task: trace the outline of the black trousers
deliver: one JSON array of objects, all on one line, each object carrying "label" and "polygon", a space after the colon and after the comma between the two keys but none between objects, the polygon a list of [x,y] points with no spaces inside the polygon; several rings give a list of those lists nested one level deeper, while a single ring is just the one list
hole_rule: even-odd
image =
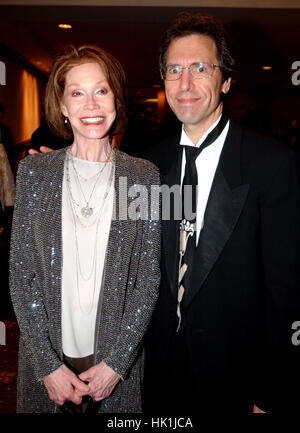
[{"label": "black trousers", "polygon": [[150,371],[147,365],[147,351],[146,354],[146,359],[144,403],[144,412],[149,415],[178,416],[190,416],[194,414],[203,416],[208,415],[219,414],[226,415],[231,413],[244,414],[252,413],[253,406],[242,391],[236,391],[231,387],[224,384],[208,383],[204,380],[200,380],[194,369],[186,342],[184,329],[181,329],[178,333],[174,332],[171,344],[167,363],[163,372],[155,375],[155,365],[151,366]]}]

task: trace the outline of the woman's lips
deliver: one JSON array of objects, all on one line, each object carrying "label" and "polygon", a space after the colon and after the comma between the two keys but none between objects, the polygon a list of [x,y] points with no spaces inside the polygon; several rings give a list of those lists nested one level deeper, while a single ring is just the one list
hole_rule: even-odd
[{"label": "woman's lips", "polygon": [[100,116],[97,116],[93,117],[84,117],[80,119],[83,124],[88,125],[97,125],[103,123],[104,119],[105,118]]}]

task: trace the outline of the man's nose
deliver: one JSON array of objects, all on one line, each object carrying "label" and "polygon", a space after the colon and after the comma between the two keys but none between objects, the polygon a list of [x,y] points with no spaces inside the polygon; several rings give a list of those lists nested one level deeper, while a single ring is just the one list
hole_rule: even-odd
[{"label": "man's nose", "polygon": [[182,71],[182,74],[180,78],[180,88],[183,90],[189,90],[192,84],[193,77],[192,77],[189,69],[188,68],[184,68]]}]

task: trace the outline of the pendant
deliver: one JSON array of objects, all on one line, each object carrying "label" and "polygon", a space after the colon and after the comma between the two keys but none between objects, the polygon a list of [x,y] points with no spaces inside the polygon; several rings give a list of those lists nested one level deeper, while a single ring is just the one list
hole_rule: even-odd
[{"label": "pendant", "polygon": [[85,218],[89,218],[93,213],[93,208],[87,207],[88,206],[84,207],[81,209],[81,213]]}]

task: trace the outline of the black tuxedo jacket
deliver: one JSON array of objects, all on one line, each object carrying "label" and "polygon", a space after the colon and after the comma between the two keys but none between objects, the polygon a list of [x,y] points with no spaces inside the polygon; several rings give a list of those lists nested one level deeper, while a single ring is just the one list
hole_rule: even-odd
[{"label": "black tuxedo jacket", "polygon": [[[295,401],[290,392],[296,385],[300,346],[292,345],[293,323],[300,319],[300,195],[299,166],[295,155],[283,146],[272,140],[244,130],[231,121],[210,192],[196,254],[192,289],[184,296],[185,337],[191,362],[189,375],[199,389],[220,393],[232,401],[232,406],[243,398],[263,409],[268,410],[290,405]],[[179,221],[163,221],[162,277],[159,300],[149,331],[146,343],[146,360],[145,387],[146,401],[156,401],[167,372],[167,356],[176,321],[176,308],[178,269],[178,233]],[[178,135],[151,149],[146,156],[161,168],[162,183],[172,186],[180,183],[182,149]]]}]

